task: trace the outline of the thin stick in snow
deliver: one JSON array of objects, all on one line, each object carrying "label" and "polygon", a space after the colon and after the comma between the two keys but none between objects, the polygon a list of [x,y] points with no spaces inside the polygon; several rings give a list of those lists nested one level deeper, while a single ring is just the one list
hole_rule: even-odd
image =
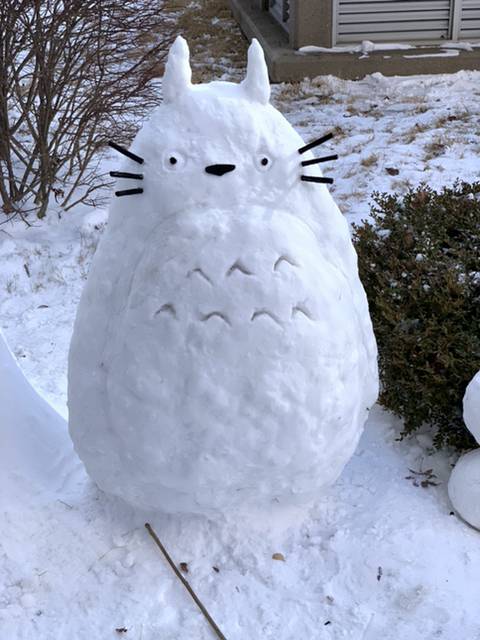
[{"label": "thin stick in snow", "polygon": [[145,523],[145,527],[154,541],[161,551],[171,568],[182,583],[206,619],[218,638],[221,640],[227,640],[213,619],[195,593],[189,583],[181,574],[179,570],[171,558],[152,527],[149,523]]}]

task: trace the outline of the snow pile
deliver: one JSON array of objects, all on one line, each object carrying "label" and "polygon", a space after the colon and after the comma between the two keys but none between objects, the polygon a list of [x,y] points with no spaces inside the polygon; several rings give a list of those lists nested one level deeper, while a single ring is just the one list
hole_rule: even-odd
[{"label": "snow pile", "polygon": [[[448,489],[451,501],[457,512],[471,525],[480,529],[480,448],[466,454],[460,458],[451,474]],[[464,399],[464,416],[465,424],[480,445],[480,370],[467,387]]]},{"label": "snow pile", "polygon": [[471,52],[476,48],[480,47],[479,43],[459,42],[448,42],[437,44],[414,45],[406,43],[375,43],[371,41],[365,40],[358,44],[353,44],[341,46],[325,47],[314,45],[306,45],[297,49],[298,54],[335,53],[359,53],[364,54],[359,57],[368,57],[368,54],[377,51],[399,51],[412,49],[416,50],[427,49],[450,49],[459,50],[455,53],[445,53],[417,55],[412,56],[408,55],[403,57],[409,58],[422,57],[431,57],[449,55],[458,55],[458,51],[462,50]]},{"label": "snow pile", "polygon": [[415,48],[413,45],[404,43],[375,43],[371,41],[365,40],[359,44],[355,44],[342,46],[324,47],[313,45],[308,45],[300,47],[297,51],[302,54],[317,53],[360,53],[367,55],[375,51],[387,51],[406,50]]},{"label": "snow pile", "polygon": [[480,444],[480,370],[469,384],[466,390],[463,403],[464,407],[464,421],[468,428],[479,444]]},{"label": "snow pile", "polygon": [[[99,491],[85,479],[73,494],[59,494],[48,503],[35,503],[25,508],[18,494],[11,494],[0,521],[0,628],[5,639],[43,640],[133,637],[143,640],[212,639],[211,630],[153,544],[143,525],[147,519],[151,522],[176,563],[185,562],[188,568],[187,578],[229,640],[256,638],[267,640],[291,640],[296,637],[342,640],[456,639],[460,628],[464,638],[475,638],[478,631],[478,593],[474,586],[480,571],[479,534],[451,515],[444,483],[450,470],[444,454],[426,457],[422,443],[394,441],[399,427],[391,417],[375,408],[355,454],[336,485],[321,494],[312,509],[287,509],[279,505],[268,513],[248,509],[210,520],[202,516],[153,516],[129,509]],[[417,472],[434,467],[436,486],[420,487],[405,479],[409,467]],[[285,561],[272,558],[280,552]],[[127,628],[123,636],[114,630]]]},{"label": "snow pile", "polygon": [[78,465],[74,456],[68,436],[65,422],[36,392],[23,375],[0,332],[0,425],[1,445],[0,482],[5,498],[19,508],[18,499],[25,505],[51,499],[60,490],[64,491],[69,476]]},{"label": "snow pile", "polygon": [[[312,153],[298,154],[305,142],[269,103],[270,88],[263,52],[256,41],[251,45],[246,79],[239,85],[222,82],[191,86],[187,44],[180,37],[172,48],[163,84],[165,100],[134,141],[132,151],[145,162],[141,165],[143,194],[118,199],[112,206],[108,228],[97,253],[79,309],[71,348],[69,383],[70,433],[88,472],[101,488],[141,507],[176,513],[233,509],[248,502],[268,506],[273,500],[291,502],[311,500],[324,485],[334,482],[353,453],[377,393],[376,346],[347,225],[324,185],[301,182],[302,174],[322,179],[316,164],[303,168],[300,161],[313,159]],[[130,159],[123,169],[133,173],[136,161]]]}]

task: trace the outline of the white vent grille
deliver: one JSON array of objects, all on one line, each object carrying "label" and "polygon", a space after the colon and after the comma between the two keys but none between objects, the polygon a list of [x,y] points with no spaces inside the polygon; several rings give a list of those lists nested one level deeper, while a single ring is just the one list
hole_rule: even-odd
[{"label": "white vent grille", "polygon": [[[448,39],[449,35],[451,0],[337,0],[338,13],[337,18],[337,42],[351,43],[369,40],[380,42],[396,41],[394,42]],[[479,6],[480,0],[463,0],[468,4]],[[480,16],[480,9],[475,12]]]},{"label": "white vent grille", "polygon": [[463,0],[460,25],[460,38],[464,40],[475,40],[480,38],[480,0]]}]

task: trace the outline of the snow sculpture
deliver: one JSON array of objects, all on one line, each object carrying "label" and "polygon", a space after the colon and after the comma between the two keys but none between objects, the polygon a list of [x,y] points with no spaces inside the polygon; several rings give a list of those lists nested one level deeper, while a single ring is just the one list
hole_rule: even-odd
[{"label": "snow sculpture", "polygon": [[262,49],[255,40],[249,49],[246,79],[238,85],[224,81],[192,86],[187,43],[179,37],[171,49],[163,82],[164,101],[137,136],[130,151],[114,146],[128,157],[122,169],[112,174],[122,180],[78,310],[70,354],[69,388],[70,434],[88,472],[101,488],[145,509],[205,513],[254,504],[307,500],[336,479],[354,451],[368,413],[377,396],[376,345],[348,227],[324,184],[332,181],[323,177],[310,150],[331,136],[306,145],[281,114],[269,104],[270,86]]},{"label": "snow sculpture", "polygon": [[[449,481],[448,490],[450,499],[455,509],[464,520],[480,530],[480,448],[466,454],[460,458],[453,470]],[[480,445],[480,370],[467,387],[463,402],[464,410],[464,420],[466,425]]]},{"label": "snow sculpture", "polygon": [[33,388],[26,379],[0,333],[0,439],[1,445],[0,484],[4,499],[9,500],[11,505],[24,506],[33,502],[37,504],[61,490],[65,491],[67,480],[78,465],[68,436],[66,423]]}]

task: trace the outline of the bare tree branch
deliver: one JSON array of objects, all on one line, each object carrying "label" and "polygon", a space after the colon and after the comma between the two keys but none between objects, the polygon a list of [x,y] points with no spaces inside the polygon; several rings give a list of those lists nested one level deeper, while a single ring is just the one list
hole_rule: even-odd
[{"label": "bare tree branch", "polygon": [[139,123],[159,100],[152,82],[171,42],[174,25],[164,10],[164,0],[74,0],[3,0],[0,4],[0,120],[0,194],[4,213],[10,217],[17,214],[24,219],[34,210],[39,218],[44,216],[52,195],[67,211],[80,202],[92,202],[92,195],[110,181],[92,165],[96,154],[104,151],[106,138],[112,137],[124,143],[135,133]]}]

